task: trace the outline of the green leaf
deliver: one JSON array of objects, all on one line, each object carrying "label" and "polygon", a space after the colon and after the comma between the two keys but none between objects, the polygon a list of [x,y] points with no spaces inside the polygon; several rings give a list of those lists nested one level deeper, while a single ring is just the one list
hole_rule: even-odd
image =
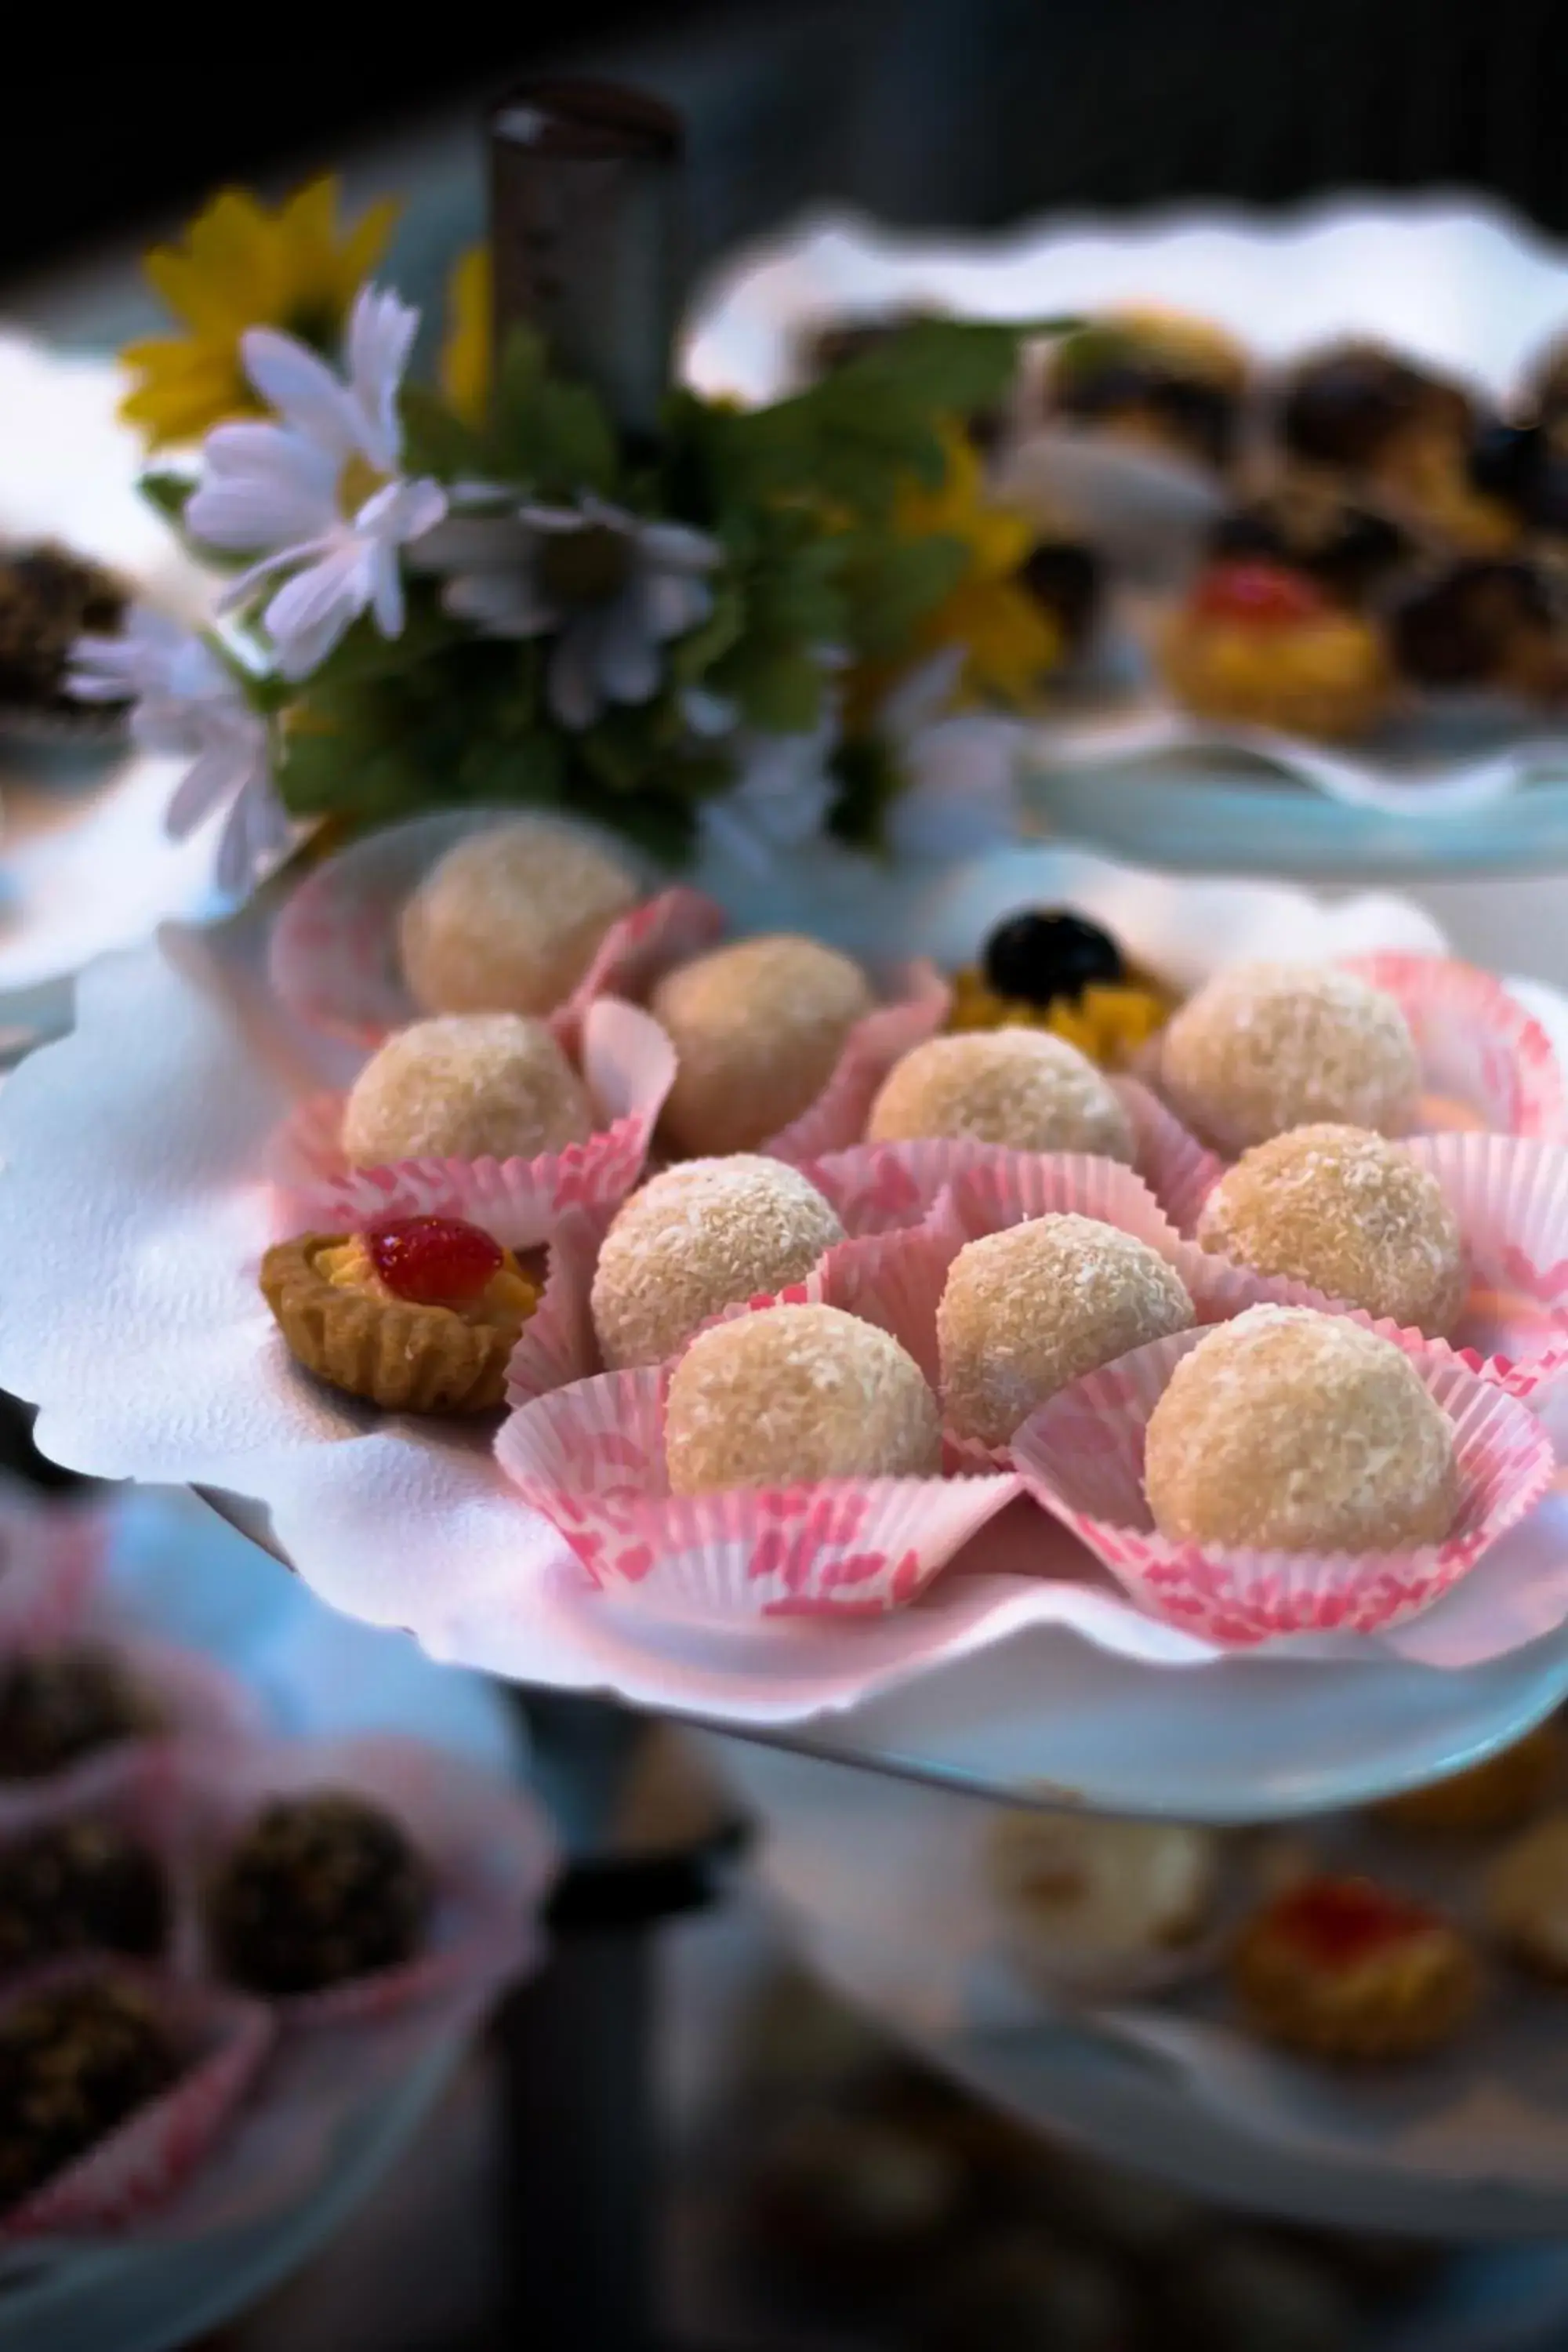
[{"label": "green leaf", "polygon": [[571,496],[586,489],[607,493],[616,482],[619,453],[613,427],[595,394],[589,387],[558,378],[549,371],[543,341],[530,330],[514,327],[504,347],[497,380],[493,425],[483,454],[486,470],[550,495]]},{"label": "green leaf", "polygon": [[963,576],[970,558],[962,541],[942,533],[910,540],[868,533],[847,540],[844,549],[844,580],[847,636],[857,652],[872,660],[891,660],[904,653],[916,625],[949,594]]},{"label": "green leaf", "polygon": [[745,604],[739,583],[721,577],[714,585],[712,605],[707,617],[670,649],[669,665],[672,677],[679,685],[693,686],[713,664],[729,652],[742,635],[745,624]]},{"label": "green leaf", "polygon": [[816,724],[822,707],[823,674],[819,664],[805,648],[783,647],[742,651],[715,676],[715,684],[722,677],[721,690],[734,698],[749,725],[767,733],[790,733],[807,730]]},{"label": "green leaf", "polygon": [[428,475],[444,481],[483,478],[487,459],[485,439],[454,414],[435,392],[422,385],[409,383],[403,387],[399,404],[403,433],[403,461],[405,471],[413,475]]},{"label": "green leaf", "polygon": [[141,475],[137,487],[142,498],[178,530],[183,530],[185,507],[196,486],[195,478],[166,469],[152,469]]}]

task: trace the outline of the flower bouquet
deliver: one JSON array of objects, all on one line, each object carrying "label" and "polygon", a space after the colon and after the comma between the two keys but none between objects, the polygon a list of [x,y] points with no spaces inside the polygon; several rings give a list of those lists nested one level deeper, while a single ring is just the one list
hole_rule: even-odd
[{"label": "flower bouquet", "polygon": [[986,499],[982,461],[962,423],[999,398],[1015,375],[1024,327],[916,320],[809,388],[748,411],[676,384],[662,322],[644,336],[657,398],[624,393],[626,320],[607,319],[596,350],[561,333],[546,304],[520,305],[481,247],[454,268],[448,332],[434,382],[416,367],[419,312],[374,279],[393,222],[385,205],[339,228],[334,184],[321,180],[272,214],[237,192],[221,194],[148,273],[187,331],[131,345],[125,411],[157,452],[142,486],[191,555],[223,575],[209,626],[195,633],[138,607],[121,635],[81,640],[73,669],[79,697],[125,707],[139,743],[190,761],[167,813],[175,835],[224,809],[218,880],[233,893],[287,851],[299,823],[374,824],[445,805],[531,803],[614,827],[668,862],[711,843],[752,856],[822,832],[856,847],[938,845],[1011,825],[1015,709],[1059,659],[1061,631],[1027,583],[1030,526]]}]

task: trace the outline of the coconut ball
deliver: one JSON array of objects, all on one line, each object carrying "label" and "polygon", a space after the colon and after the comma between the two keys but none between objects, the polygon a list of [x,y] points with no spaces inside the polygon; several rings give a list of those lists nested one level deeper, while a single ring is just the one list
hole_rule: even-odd
[{"label": "coconut ball", "polygon": [[1300,1128],[1252,1149],[1219,1181],[1204,1206],[1197,1231],[1203,1246],[1269,1276],[1293,1278],[1377,1318],[1444,1337],[1464,1306],[1468,1283],[1458,1224],[1436,1180],[1399,1146],[1364,1129],[1324,1124]]},{"label": "coconut ball", "polygon": [[416,1003],[430,1013],[485,1012],[547,1013],[564,1000],[582,979],[610,925],[632,908],[640,894],[633,872],[595,838],[548,818],[527,815],[468,835],[448,851],[405,903],[399,929],[404,975]]},{"label": "coconut ball", "polygon": [[782,1162],[752,1154],[685,1161],[653,1178],[621,1206],[603,1242],[591,1293],[592,1318],[605,1363],[613,1370],[658,1363],[674,1354],[702,1323],[731,1305],[773,1293],[804,1277],[826,1250],[846,1237],[832,1206],[801,1173]]},{"label": "coconut ball", "polygon": [[1262,962],[1235,965],[1216,975],[1179,1010],[1164,1031],[1161,1053],[1161,1081],[1173,1106],[1189,1125],[1224,1151],[1238,1151],[1300,1126],[1329,1121],[1397,1135],[1415,1124],[1421,1092],[1421,1067],[1405,1016],[1394,1000],[1346,971],[1325,966]]},{"label": "coconut ball", "polygon": [[350,1163],[363,1167],[422,1157],[528,1159],[588,1139],[595,1120],[586,1092],[546,1024],[514,1013],[450,1014],[416,1023],[389,1037],[361,1072],[347,1097],[341,1144]]},{"label": "coconut ball", "polygon": [[1179,1276],[1155,1250],[1128,1234],[1078,1214],[1053,1214],[976,1240],[962,1249],[950,1268],[937,1318],[945,1410],[955,1433],[991,1446],[1005,1445],[1029,1412],[1071,1381],[1137,1347],[1191,1327],[1195,1318],[1192,1301]]},{"label": "coconut ball", "polygon": [[854,1024],[872,1009],[875,998],[864,973],[852,960],[808,938],[782,933],[748,940],[715,950],[666,975],[653,992],[649,1008],[669,1035],[677,1053],[677,1076],[664,1110],[664,1130],[677,1150],[700,1155],[750,1150],[802,1113],[826,1084]]},{"label": "coconut ball", "polygon": [[1144,1487],[1156,1527],[1171,1540],[1308,1551],[1385,1551],[1442,1540],[1458,1509],[1458,1480],[1451,1424],[1399,1348],[1362,1325],[1307,1310],[1264,1306],[1211,1330],[1177,1365],[1147,1424]]},{"label": "coconut ball", "polygon": [[916,1047],[892,1068],[871,1107],[866,1139],[881,1142],[937,1139],[965,1139],[1024,1150],[1089,1153],[1131,1164],[1135,1148],[1130,1121],[1110,1083],[1078,1048],[1049,1033],[1022,1027],[939,1036]]},{"label": "coconut ball", "polygon": [[913,1358],[888,1333],[835,1307],[816,1305],[771,1307],[710,1328],[695,1338],[671,1376],[666,1411],[666,1453],[671,1492],[682,1496],[734,1486],[774,1487],[818,1481],[935,1475],[941,1467],[941,1429],[936,1400]]}]

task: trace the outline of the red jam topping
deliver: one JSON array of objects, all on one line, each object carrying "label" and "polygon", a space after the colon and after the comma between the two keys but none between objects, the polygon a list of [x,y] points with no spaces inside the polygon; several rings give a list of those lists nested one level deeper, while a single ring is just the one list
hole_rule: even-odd
[{"label": "red jam topping", "polygon": [[1275,1930],[1295,1941],[1310,1957],[1325,1967],[1349,1967],[1414,1935],[1442,1924],[1438,1915],[1422,1904],[1387,1891],[1365,1878],[1314,1878],[1281,1899],[1272,1909],[1271,1923]]},{"label": "red jam topping", "polygon": [[502,1249],[487,1233],[462,1219],[425,1215],[386,1222],[366,1232],[365,1241],[375,1271],[389,1290],[401,1298],[416,1304],[461,1306],[476,1300],[504,1263]]},{"label": "red jam topping", "polygon": [[1310,580],[1284,567],[1262,562],[1240,562],[1212,566],[1199,581],[1193,598],[1194,609],[1205,617],[1237,621],[1261,627],[1287,626],[1319,617],[1328,608],[1325,597]]}]

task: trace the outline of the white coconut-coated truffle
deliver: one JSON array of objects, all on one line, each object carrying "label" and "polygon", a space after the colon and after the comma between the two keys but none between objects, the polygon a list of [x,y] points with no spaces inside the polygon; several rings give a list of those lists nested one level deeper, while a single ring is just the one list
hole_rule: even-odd
[{"label": "white coconut-coated truffle", "polygon": [[781,933],[748,940],[715,950],[666,975],[650,997],[650,1010],[669,1034],[677,1055],[677,1075],[663,1114],[663,1129],[677,1150],[699,1155],[752,1150],[802,1113],[827,1083],[854,1024],[874,1007],[867,976],[852,960],[808,938]]},{"label": "white coconut-coated truffle", "polygon": [[1061,1388],[1137,1347],[1190,1327],[1195,1318],[1192,1300],[1175,1270],[1151,1246],[1110,1226],[1076,1214],[1053,1214],[969,1243],[952,1262],[937,1314],[945,1411],[954,1433],[991,1446],[1006,1445],[1024,1419]]},{"label": "white coconut-coated truffle", "polygon": [[895,1066],[879,1090],[868,1118],[867,1139],[875,1143],[931,1139],[965,1139],[1022,1150],[1085,1153],[1131,1163],[1135,1144],[1127,1114],[1107,1079],[1078,1048],[1048,1033],[1022,1027],[939,1036],[916,1047]]},{"label": "white coconut-coated truffle", "polygon": [[507,1013],[441,1016],[412,1024],[387,1040],[361,1072],[346,1100],[342,1133],[342,1150],[352,1164],[363,1167],[423,1157],[529,1159],[585,1140],[594,1130],[594,1113],[588,1096],[546,1024]]},{"label": "white coconut-coated truffle", "polygon": [[1163,1034],[1160,1053],[1160,1083],[1175,1109],[1194,1130],[1225,1152],[1237,1152],[1298,1127],[1323,1122],[1359,1127],[1388,1135],[1408,1132],[1417,1119],[1422,1085],[1421,1065],[1405,1015],[1391,995],[1333,966],[1257,961],[1224,969],[1177,1011]]},{"label": "white coconut-coated truffle", "polygon": [[651,1179],[623,1204],[605,1237],[594,1279],[591,1304],[595,1330],[605,1363],[616,1370],[657,1363],[673,1355],[702,1323],[729,1306],[776,1292],[807,1275],[826,1250],[844,1239],[844,1230],[829,1202],[801,1173],[782,1162],[749,1154],[683,1162]]},{"label": "white coconut-coated truffle", "polygon": [[597,839],[550,818],[525,815],[465,837],[447,852],[405,903],[399,927],[404,975],[417,1004],[430,1013],[502,1011],[547,1013],[565,1000],[583,977],[610,925],[632,908],[640,893],[634,874]]},{"label": "white coconut-coated truffle", "polygon": [[779,1486],[828,1480],[935,1475],[941,1467],[941,1431],[936,1400],[915,1361],[891,1335],[835,1307],[816,1305],[771,1307],[712,1327],[694,1339],[671,1375],[666,1412],[666,1452],[671,1491],[686,1495],[734,1486]]}]

